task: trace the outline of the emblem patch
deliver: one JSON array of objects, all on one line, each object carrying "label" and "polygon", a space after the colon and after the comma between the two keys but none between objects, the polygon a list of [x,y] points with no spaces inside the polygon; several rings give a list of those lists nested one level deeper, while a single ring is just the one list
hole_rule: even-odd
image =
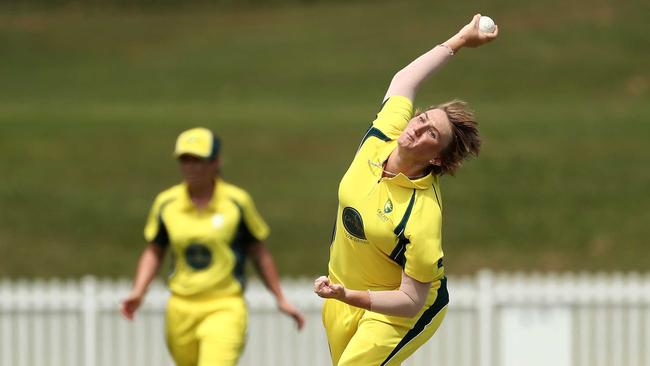
[{"label": "emblem patch", "polygon": [[222,226],[224,222],[224,215],[222,214],[216,214],[212,217],[212,221],[213,227],[218,228]]},{"label": "emblem patch", "polygon": [[384,206],[384,213],[388,214],[389,213],[393,211],[393,206],[392,202],[389,197]]},{"label": "emblem patch", "polygon": [[196,270],[202,270],[207,268],[211,264],[212,260],[212,254],[210,249],[206,246],[202,244],[196,243],[192,243],[185,249],[184,254],[186,262],[190,267]]},{"label": "emblem patch", "polygon": [[342,213],[342,218],[343,224],[348,233],[353,236],[359,239],[366,240],[364,228],[362,218],[359,212],[355,209],[351,207],[345,207]]}]

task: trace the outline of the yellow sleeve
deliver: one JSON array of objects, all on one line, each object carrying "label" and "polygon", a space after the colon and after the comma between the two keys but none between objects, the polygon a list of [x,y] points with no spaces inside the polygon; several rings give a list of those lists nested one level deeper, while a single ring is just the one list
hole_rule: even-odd
[{"label": "yellow sleeve", "polygon": [[405,234],[410,242],[406,247],[405,256],[406,260],[404,270],[407,275],[421,282],[431,282],[440,278],[443,270],[441,259],[443,256],[441,241],[442,219],[441,213],[438,206],[419,207],[415,206],[412,218],[407,225]]},{"label": "yellow sleeve", "polygon": [[413,104],[408,98],[401,96],[392,96],[385,101],[385,102],[373,123],[373,127],[377,128],[389,138],[392,140],[397,139],[407,125],[413,114]]},{"label": "yellow sleeve", "polygon": [[161,216],[161,208],[170,200],[165,200],[162,195],[158,195],[151,207],[146,222],[144,230],[144,237],[147,243],[156,243],[160,245],[165,246],[169,244],[169,239],[167,233],[167,231]]},{"label": "yellow sleeve", "polygon": [[269,227],[258,212],[252,199],[248,193],[242,191],[237,200],[242,210],[243,221],[246,227],[252,236],[259,241],[265,240],[269,236],[270,232]]}]

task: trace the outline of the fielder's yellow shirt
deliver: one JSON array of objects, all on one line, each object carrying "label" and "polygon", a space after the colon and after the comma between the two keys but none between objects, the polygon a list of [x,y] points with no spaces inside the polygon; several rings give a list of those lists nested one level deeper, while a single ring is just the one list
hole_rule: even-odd
[{"label": "fielder's yellow shirt", "polygon": [[188,296],[200,294],[225,296],[242,293],[244,284],[244,263],[248,245],[257,241],[263,240],[269,235],[269,228],[258,213],[250,196],[244,190],[217,178],[213,196],[207,207],[197,211],[189,196],[186,184],[179,184],[160,193],[156,198],[149,214],[144,232],[146,242],[155,243],[164,247],[169,246],[172,252],[174,268],[169,278],[169,286],[172,293],[177,295]]},{"label": "fielder's yellow shirt", "polygon": [[[421,282],[433,282],[444,278],[444,269],[442,263],[443,253],[441,245],[442,209],[438,177],[430,174],[420,179],[411,180],[402,174],[390,178],[382,176],[384,163],[397,145],[397,139],[413,116],[412,102],[406,97],[394,96],[388,99],[363,139],[354,159],[341,181],[338,194],[339,204],[330,252],[329,275],[333,281],[351,289],[362,290],[393,290],[400,287],[402,270],[411,277]],[[433,285],[431,291],[435,292],[440,286],[439,282]]]}]

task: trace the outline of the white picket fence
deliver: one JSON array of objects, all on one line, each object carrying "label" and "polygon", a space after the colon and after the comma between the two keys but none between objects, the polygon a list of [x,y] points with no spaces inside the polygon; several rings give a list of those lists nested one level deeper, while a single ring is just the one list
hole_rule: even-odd
[{"label": "white picket fence", "polygon": [[[650,366],[650,274],[497,274],[483,270],[473,277],[449,277],[450,302],[448,314],[437,334],[408,361],[405,365],[479,366]],[[121,318],[117,310],[120,299],[129,291],[129,283],[85,277],[81,280],[0,280],[0,366],[85,366],[172,365],[164,344],[163,316],[167,293],[160,283],[154,284],[136,321],[129,322]],[[286,296],[305,312],[308,322],[302,333],[296,331],[291,320],[279,314],[272,299],[259,283],[251,283],[246,295],[250,308],[249,335],[240,365],[318,366],[330,364],[327,344],[320,320],[321,301],[311,291],[311,279],[282,281]]]}]

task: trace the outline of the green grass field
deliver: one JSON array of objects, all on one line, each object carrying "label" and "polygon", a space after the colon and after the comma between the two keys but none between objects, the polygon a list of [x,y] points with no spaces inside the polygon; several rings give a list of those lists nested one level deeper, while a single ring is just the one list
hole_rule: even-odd
[{"label": "green grass field", "polygon": [[442,179],[445,208],[444,245],[449,273],[469,273],[483,267],[510,270],[648,270],[650,259],[644,254],[650,241],[650,38],[646,26],[650,3],[642,0],[550,2],[491,1],[480,5],[409,0],[391,1],[290,4],[273,7],[249,6],[137,9],[67,6],[46,9],[0,6],[0,164],[4,172],[0,190],[0,276],[76,276],[88,273],[111,276],[130,276],[144,243],[141,234],[146,214],[156,193],[180,180],[171,152],[176,135],[185,128],[201,125],[216,129],[223,139],[224,177],[250,191],[274,231],[268,242],[284,275],[325,274],[338,181],[351,159],[359,139],[374,116],[393,73],[415,57],[445,39],[466,22],[476,8],[498,21],[502,34],[497,42],[479,50],[464,50],[423,88],[417,102],[421,107],[460,96],[477,110],[485,142],[480,159],[471,162],[455,176]]}]

